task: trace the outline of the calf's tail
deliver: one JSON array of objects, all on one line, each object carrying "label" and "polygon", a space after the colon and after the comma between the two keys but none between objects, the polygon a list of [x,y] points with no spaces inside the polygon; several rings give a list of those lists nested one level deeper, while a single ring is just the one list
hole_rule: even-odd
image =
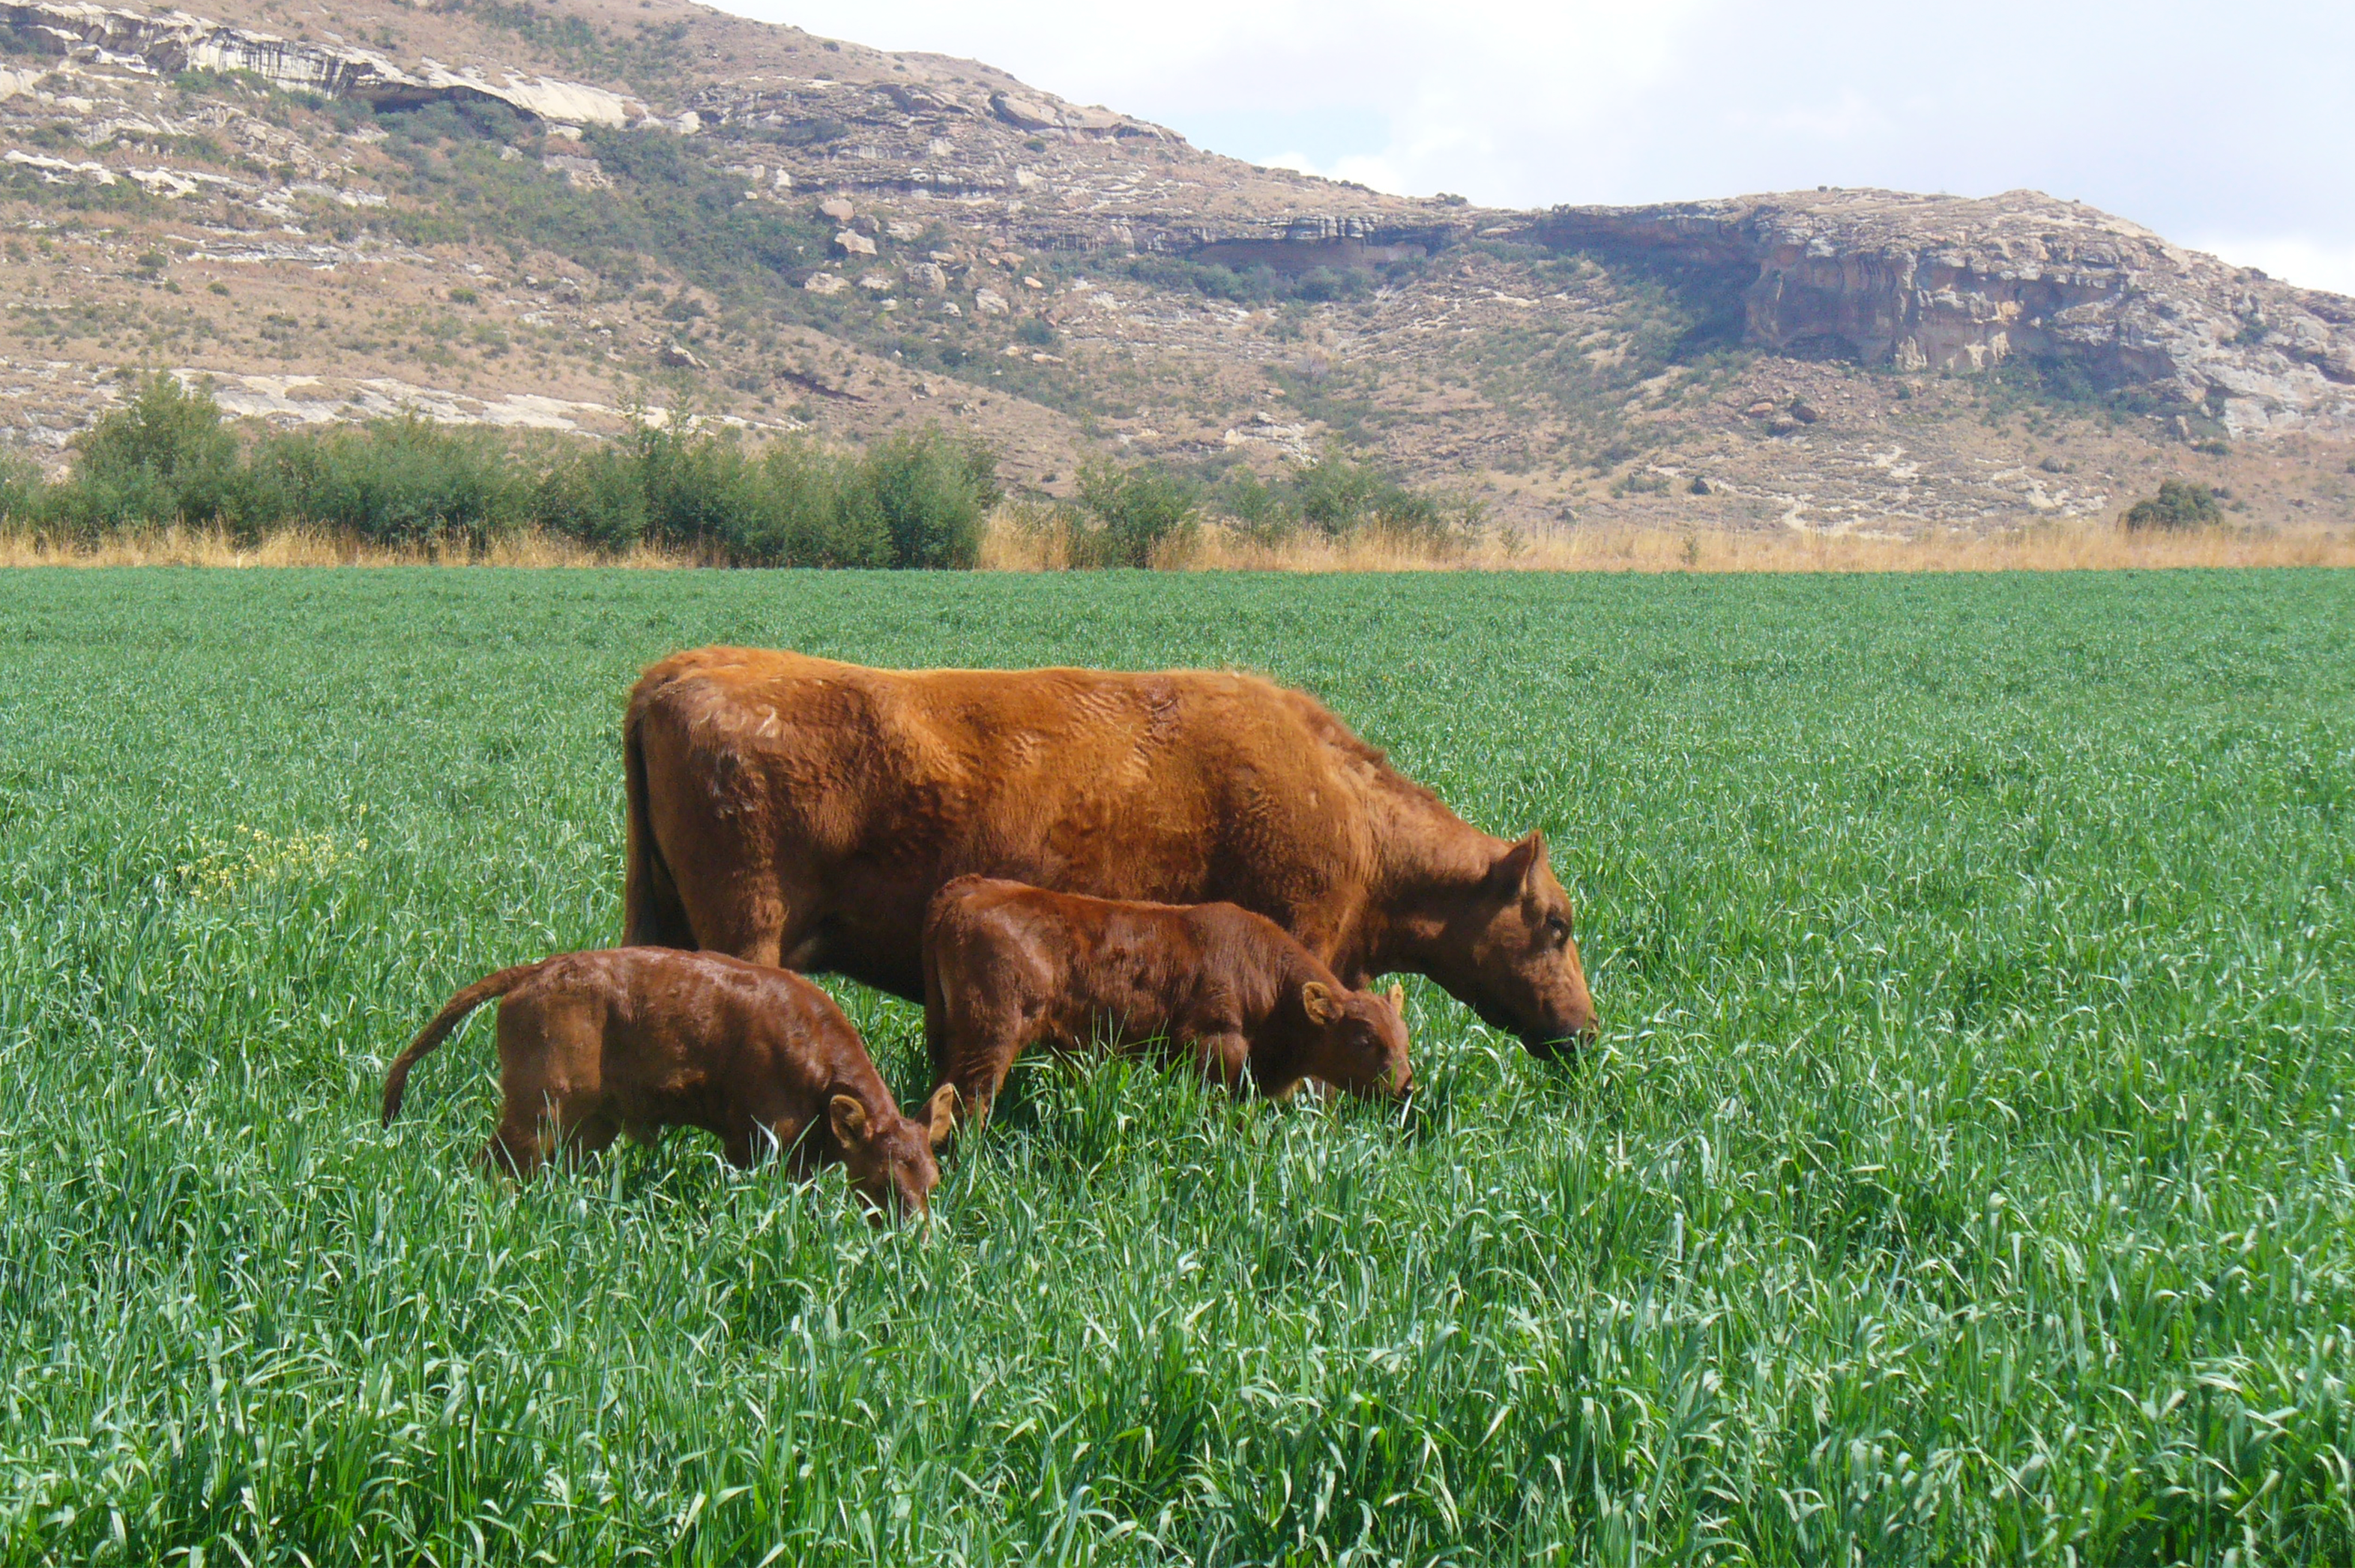
[{"label": "calf's tail", "polygon": [[416,1062],[441,1044],[470,1013],[485,1002],[506,995],[530,979],[549,960],[503,969],[460,990],[390,1065],[383,1092],[381,1123],[388,1127],[398,1113],[403,1100],[407,1077]]}]

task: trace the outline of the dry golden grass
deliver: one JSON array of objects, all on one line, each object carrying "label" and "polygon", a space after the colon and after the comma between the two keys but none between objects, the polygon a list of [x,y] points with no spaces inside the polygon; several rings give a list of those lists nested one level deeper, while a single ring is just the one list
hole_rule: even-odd
[{"label": "dry golden grass", "polygon": [[[1247,543],[1220,528],[1205,529],[1185,569],[1299,571],[1973,571],[2317,566],[2355,566],[2355,532],[2318,530],[2263,535],[2218,530],[2170,535],[2128,534],[2112,523],[2041,526],[1987,537],[1911,539],[1797,532],[1695,532],[1633,528],[1583,528],[1536,539],[1494,539],[1450,550],[1364,536],[1345,544],[1302,538],[1275,548]],[[1062,570],[1060,543],[1050,533],[1010,523],[1001,515],[985,540],[982,565],[994,571]]]},{"label": "dry golden grass", "polygon": [[[2027,528],[1987,537],[1899,539],[1849,534],[1693,532],[1631,528],[1584,528],[1534,539],[1494,539],[1452,550],[1367,537],[1344,544],[1304,538],[1278,547],[1250,544],[1216,527],[1204,530],[1181,570],[1315,572],[1455,571],[1791,572],[2061,571],[2182,568],[2355,566],[2355,532],[2317,530],[2269,533],[2217,530],[2171,535],[2127,534],[2114,525],[2079,524]],[[78,549],[0,534],[0,568],[174,566],[224,568],[438,566],[678,569],[715,564],[696,553],[642,548],[613,556],[536,532],[502,537],[479,552],[424,547],[386,548],[311,530],[289,530],[243,547],[218,531],[172,528]],[[982,569],[1024,572],[1066,569],[1057,539],[1002,512],[985,534]]]},{"label": "dry golden grass", "polygon": [[180,566],[217,568],[289,567],[483,566],[511,568],[683,568],[710,564],[688,553],[641,549],[617,555],[600,553],[577,543],[535,532],[502,536],[479,553],[460,548],[384,547],[315,530],[290,529],[242,546],[221,531],[172,528],[79,548],[0,533],[0,567],[130,567]]}]

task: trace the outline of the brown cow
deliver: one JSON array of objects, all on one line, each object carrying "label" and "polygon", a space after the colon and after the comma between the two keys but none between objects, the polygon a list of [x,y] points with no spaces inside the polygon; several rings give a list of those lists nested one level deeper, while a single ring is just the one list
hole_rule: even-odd
[{"label": "brown cow", "polygon": [[1542,1056],[1593,1032],[1595,1017],[1572,932],[1572,910],[1538,833],[1510,844],[1469,827],[1309,697],[1245,675],[1214,672],[878,670],[782,652],[717,647],[676,655],[648,668],[633,692],[625,725],[628,836],[626,942],[712,949],[797,969],[835,970],[911,1000],[922,995],[921,926],[929,898],[956,875],[989,874],[1068,892],[1180,904],[1228,901],[1276,921],[1354,989],[1383,972],[1423,973]]},{"label": "brown cow", "polygon": [[717,955],[627,948],[568,954],[500,971],[459,991],[390,1066],[384,1090],[381,1118],[388,1126],[399,1111],[411,1068],[483,1002],[503,997],[496,1025],[504,1104],[500,1127],[481,1157],[527,1178],[544,1159],[538,1124],[551,1118],[561,1141],[583,1152],[599,1153],[622,1131],[647,1142],[665,1125],[698,1125],[719,1136],[730,1163],[748,1167],[765,1140],[788,1152],[798,1175],[835,1157],[846,1163],[850,1186],[872,1205],[922,1215],[939,1174],[932,1150],[951,1136],[954,1099],[937,1093],[928,1107],[928,1126],[902,1116],[850,1022],[825,992],[798,976]]},{"label": "brown cow", "polygon": [[1228,902],[1185,906],[1095,899],[980,877],[951,881],[932,899],[924,933],[926,1033],[937,1094],[953,1088],[975,1123],[984,1120],[1017,1054],[1040,1040],[1071,1051],[1096,1042],[1135,1047],[1158,1040],[1232,1091],[1248,1085],[1273,1098],[1286,1097],[1310,1076],[1351,1093],[1399,1096],[1412,1091],[1401,990],[1386,998],[1344,987],[1331,971],[1272,922]]}]

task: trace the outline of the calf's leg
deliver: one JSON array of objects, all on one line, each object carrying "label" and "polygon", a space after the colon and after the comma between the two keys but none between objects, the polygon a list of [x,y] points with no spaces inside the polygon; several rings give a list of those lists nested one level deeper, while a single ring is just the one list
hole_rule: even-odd
[{"label": "calf's leg", "polygon": [[977,1127],[985,1124],[1014,1060],[1036,1032],[1017,1012],[1005,1007],[986,1007],[954,1008],[952,1021],[934,1057],[935,1072],[934,1093],[943,1083],[956,1087],[960,1122]]},{"label": "calf's leg", "polygon": [[1249,1043],[1241,1033],[1227,1032],[1196,1037],[1186,1043],[1185,1051],[1204,1077],[1232,1093],[1241,1093],[1249,1082],[1250,1054]]},{"label": "calf's leg", "polygon": [[961,963],[936,940],[929,944],[923,963],[927,1050],[933,1074],[932,1093],[945,1084],[956,1087],[960,1124],[975,1127],[984,1125],[1014,1058],[1037,1032],[1037,1023],[1018,996],[1018,980],[1002,965]]},{"label": "calf's leg", "polygon": [[621,1128],[603,1092],[602,1067],[602,1037],[599,1007],[591,1001],[572,999],[554,1003],[527,997],[513,999],[500,1010],[497,1032],[503,1096],[502,1123],[482,1157],[487,1168],[510,1170],[518,1179],[528,1179],[559,1146],[590,1157],[602,1153]]}]

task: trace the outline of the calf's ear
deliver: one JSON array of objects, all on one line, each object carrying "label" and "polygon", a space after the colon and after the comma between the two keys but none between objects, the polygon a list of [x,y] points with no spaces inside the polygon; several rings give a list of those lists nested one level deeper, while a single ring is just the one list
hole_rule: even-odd
[{"label": "calf's ear", "polygon": [[864,1106],[855,1097],[837,1093],[831,1097],[828,1107],[830,1125],[837,1140],[847,1148],[866,1143],[868,1136],[868,1119]]},{"label": "calf's ear", "polygon": [[1383,997],[1392,1010],[1403,1018],[1403,1008],[1405,997],[1402,984],[1394,982]]},{"label": "calf's ear", "polygon": [[937,1088],[928,1102],[926,1116],[930,1147],[936,1152],[944,1147],[954,1135],[958,1100],[958,1091],[954,1083],[943,1083]]},{"label": "calf's ear", "polygon": [[1319,982],[1310,981],[1303,986],[1301,998],[1305,1012],[1312,1024],[1320,1027],[1329,1026],[1340,1018],[1342,1010],[1331,989]]}]

